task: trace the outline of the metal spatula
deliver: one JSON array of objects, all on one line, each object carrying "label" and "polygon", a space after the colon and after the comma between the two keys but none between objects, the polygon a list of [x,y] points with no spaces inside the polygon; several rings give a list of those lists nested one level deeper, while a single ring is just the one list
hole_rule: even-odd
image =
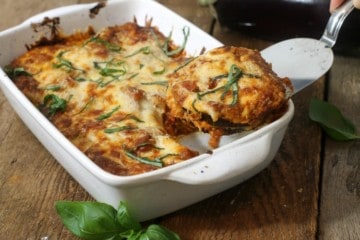
[{"label": "metal spatula", "polygon": [[271,63],[274,71],[281,77],[289,77],[294,86],[294,93],[296,93],[304,88],[324,75],[330,68],[332,66],[334,57],[332,48],[336,42],[340,29],[345,19],[354,8],[352,1],[347,1],[342,6],[332,13],[324,32],[320,40],[308,38],[296,38],[283,41],[275,44],[261,51],[262,56],[270,63]]}]

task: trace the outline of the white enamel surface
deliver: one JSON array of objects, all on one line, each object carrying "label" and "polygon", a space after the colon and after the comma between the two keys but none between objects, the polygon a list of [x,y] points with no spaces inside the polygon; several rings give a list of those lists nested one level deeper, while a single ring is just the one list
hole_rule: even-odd
[{"label": "white enamel surface", "polygon": [[[139,220],[146,220],[166,214],[201,200],[233,186],[253,176],[266,167],[274,157],[280,145],[287,126],[293,116],[294,110],[293,104],[289,100],[289,109],[283,117],[272,123],[258,130],[245,135],[235,135],[224,137],[221,142],[221,146],[209,155],[207,145],[207,136],[203,134],[197,134],[186,137],[182,140],[202,153],[196,158],[168,167],[140,175],[124,177],[112,175],[104,171],[96,165],[73,145],[38,111],[1,70],[0,75],[0,86],[9,102],[24,122],[39,140],[66,170],[98,201],[109,203],[116,207],[120,200],[126,201],[135,217]],[[89,18],[89,9],[95,6],[94,4],[65,7],[53,10],[36,16],[13,28],[0,33],[0,64],[2,68],[16,57],[26,51],[25,44],[30,44],[37,40],[39,36],[31,29],[30,24],[41,22],[45,16],[50,17],[60,17],[61,27],[68,34],[91,25],[97,30],[106,26],[132,21],[135,15],[140,25],[148,18],[153,17],[153,24],[166,34],[173,30],[173,37],[181,44],[183,37],[181,30],[184,26],[189,26],[191,30],[187,50],[191,54],[198,54],[203,48],[210,49],[221,45],[221,43],[202,31],[192,24],[156,2],[148,0],[114,0],[108,2],[107,6],[93,19]]]},{"label": "white enamel surface", "polygon": [[261,55],[270,63],[271,63],[274,71],[281,77],[289,77],[293,84],[295,89],[295,93],[317,80],[329,70],[333,62],[333,53],[331,48],[326,47],[325,43],[315,39],[307,38],[296,38],[283,41],[273,45],[261,51]]}]

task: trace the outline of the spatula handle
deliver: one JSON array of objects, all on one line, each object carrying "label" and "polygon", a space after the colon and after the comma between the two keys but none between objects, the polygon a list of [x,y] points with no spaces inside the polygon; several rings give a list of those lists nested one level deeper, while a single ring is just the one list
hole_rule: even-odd
[{"label": "spatula handle", "polygon": [[335,44],[342,25],[344,21],[346,18],[354,8],[354,6],[351,0],[349,0],[342,5],[333,12],[329,19],[323,34],[321,38],[320,37],[320,41],[324,42],[328,47],[332,48]]}]

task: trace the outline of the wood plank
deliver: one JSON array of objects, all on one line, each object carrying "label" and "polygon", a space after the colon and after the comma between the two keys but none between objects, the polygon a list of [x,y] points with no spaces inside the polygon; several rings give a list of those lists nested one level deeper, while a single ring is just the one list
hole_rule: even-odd
[{"label": "wood plank", "polygon": [[43,0],[45,1],[35,0],[23,2],[8,0],[2,0],[1,3],[1,9],[0,9],[2,21],[0,21],[0,31],[18,24],[30,17],[41,12],[54,8],[72,4],[77,3],[77,0],[67,0],[49,1]]},{"label": "wood plank", "polygon": [[[44,236],[49,236],[53,239],[75,239],[63,226],[60,220],[55,213],[54,204],[56,200],[63,199],[70,199],[85,200],[91,198],[65,171],[52,157],[36,139],[15,113],[12,109],[2,93],[0,93],[0,210],[0,233],[1,239],[22,239],[37,240]],[[66,5],[77,3],[77,0],[60,0],[56,1],[44,0],[20,1],[2,0],[2,6],[0,9],[0,14],[5,21],[0,21],[0,31],[20,23],[30,17],[45,10]]]},{"label": "wood plank", "polygon": [[[339,142],[326,138],[325,145],[322,186],[320,217],[320,239],[332,240],[339,239],[360,239],[360,141]],[[329,83],[329,92],[328,101],[337,106],[347,118],[351,120],[355,125],[360,135],[360,116],[359,112],[360,108],[360,59],[338,56],[336,56],[334,65],[331,71],[331,80]]]},{"label": "wood plank", "polygon": [[[153,220],[180,234],[183,239],[315,239],[318,196],[321,137],[319,128],[308,119],[307,115],[310,96],[322,97],[324,83],[323,79],[293,97],[296,109],[295,117],[290,125],[282,145],[275,159],[267,169],[248,181],[213,197],[172,214]],[[0,95],[0,205],[0,235],[6,239],[39,239],[47,234],[52,239],[74,239],[68,231],[64,229],[55,213],[53,206],[54,202],[59,199],[76,200],[87,200],[91,198],[57,163],[16,116],[1,93]],[[76,0],[33,0],[28,7],[23,7],[21,2],[6,0],[5,4],[0,10],[1,15],[14,11],[5,16],[11,21],[0,23],[1,29],[17,24],[37,12],[65,4],[73,4]],[[211,16],[207,8],[197,8],[194,0],[179,1],[159,0],[206,31],[211,31]],[[261,49],[271,43],[246,37],[240,34],[219,33],[219,26],[214,35],[226,44],[237,45]],[[87,0],[81,0],[77,2],[90,2]]]}]

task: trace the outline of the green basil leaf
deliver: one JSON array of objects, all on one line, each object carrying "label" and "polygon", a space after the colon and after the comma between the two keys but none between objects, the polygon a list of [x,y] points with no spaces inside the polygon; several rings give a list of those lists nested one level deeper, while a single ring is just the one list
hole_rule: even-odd
[{"label": "green basil leaf", "polygon": [[64,111],[65,110],[67,106],[67,102],[65,99],[61,98],[54,94],[49,94],[45,96],[43,102],[43,106],[48,108],[48,112],[50,116],[52,116],[56,113],[60,111]]},{"label": "green basil leaf", "polygon": [[356,129],[354,125],[351,121],[344,117],[338,108],[331,104],[317,99],[312,99],[310,103],[310,108],[309,115],[310,119],[316,122],[320,125],[327,135],[335,140],[342,141],[360,139],[360,135],[356,134]]},{"label": "green basil leaf", "polygon": [[89,240],[117,239],[116,235],[117,235],[124,229],[118,224],[116,215],[117,211],[110,205],[104,203],[94,202],[58,201],[55,206],[57,212],[60,216],[65,226],[75,235],[81,238]]},{"label": "green basil leaf", "polygon": [[11,78],[19,76],[32,76],[32,74],[28,73],[25,69],[21,67],[13,68],[9,66],[5,66],[4,69],[5,73]]},{"label": "green basil leaf", "polygon": [[124,202],[120,202],[117,212],[117,220],[123,229],[128,230],[140,231],[141,230],[141,226],[139,222],[134,219],[130,214],[126,205]]},{"label": "green basil leaf", "polygon": [[140,240],[180,240],[180,239],[179,235],[173,232],[162,226],[153,224],[148,227],[145,232],[141,235]]}]

